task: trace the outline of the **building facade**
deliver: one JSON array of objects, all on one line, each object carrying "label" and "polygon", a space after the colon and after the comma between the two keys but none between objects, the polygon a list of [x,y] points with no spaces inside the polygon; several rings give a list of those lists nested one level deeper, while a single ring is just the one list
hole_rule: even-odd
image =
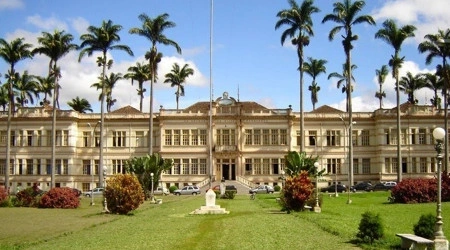
[{"label": "building facade", "polygon": [[[349,186],[348,137],[348,113],[324,105],[313,111],[304,113],[305,130],[300,133],[300,113],[293,112],[291,108],[279,109],[269,109],[255,102],[241,102],[225,94],[212,102],[198,102],[187,108],[178,110],[160,108],[153,116],[153,152],[160,153],[164,159],[173,159],[173,167],[162,175],[161,182],[163,186],[208,185],[211,180],[236,180],[250,186],[258,184],[280,185],[285,163],[284,157],[288,151],[299,151],[303,142],[307,155],[318,156],[320,168],[327,170],[321,184],[343,183]],[[402,166],[398,167],[396,109],[381,109],[370,112],[353,112],[355,123],[351,125],[353,136],[353,172],[354,182],[368,181],[373,182],[396,180],[399,167],[402,171],[403,178],[434,178],[437,167],[432,130],[437,127],[444,127],[444,113],[431,107],[404,104],[401,108],[401,134]],[[99,167],[100,113],[82,114],[73,111],[57,110],[55,186],[68,186],[86,191],[99,185]],[[9,181],[12,191],[32,186],[35,182],[42,190],[49,190],[51,181],[52,115],[51,107],[19,108],[11,121],[11,128]],[[128,106],[105,114],[103,161],[107,176],[123,173],[126,161],[132,157],[145,156],[149,151],[149,114]],[[0,115],[0,185],[5,183],[7,112]]]}]

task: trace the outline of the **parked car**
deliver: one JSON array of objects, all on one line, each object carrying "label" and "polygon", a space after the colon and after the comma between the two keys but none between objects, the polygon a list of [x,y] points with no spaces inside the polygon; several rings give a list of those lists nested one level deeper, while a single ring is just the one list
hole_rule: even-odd
[{"label": "parked car", "polygon": [[388,189],[391,189],[397,185],[397,183],[393,181],[390,181],[383,183],[386,184],[384,185],[388,187]]},{"label": "parked car", "polygon": [[371,186],[366,189],[366,191],[372,192],[373,191],[386,191],[390,189],[391,187],[385,185],[385,183],[378,183],[376,184]]},{"label": "parked car", "polygon": [[[322,192],[336,192],[336,185],[334,184],[332,185],[331,185],[327,187],[322,188],[321,191]],[[345,185],[341,184],[337,184],[337,192],[342,192],[340,193],[347,191],[347,187]]]},{"label": "parked car", "polygon": [[82,194],[82,191],[79,190],[75,188],[72,188],[72,190],[79,198]]},{"label": "parked car", "polygon": [[363,191],[367,189],[368,187],[372,186],[372,184],[368,182],[362,182],[358,183],[350,188],[351,191],[354,192],[358,190]]},{"label": "parked car", "polygon": [[85,195],[83,196],[90,197],[91,197],[92,194],[94,196],[103,195],[104,188],[95,188],[93,189],[83,193]]},{"label": "parked car", "polygon": [[[236,186],[232,185],[226,185],[225,187],[225,191],[235,191],[233,192],[237,193],[237,189]],[[220,192],[220,185],[217,185],[212,188],[214,190],[212,191],[216,191]]]},{"label": "parked car", "polygon": [[158,187],[152,192],[156,195],[169,195],[170,193],[168,189],[164,187]]},{"label": "parked car", "polygon": [[195,186],[189,185],[191,186],[186,186],[181,189],[178,189],[173,192],[175,196],[176,195],[196,195],[201,193],[201,189],[196,186]]},{"label": "parked car", "polygon": [[274,188],[272,186],[266,185],[261,185],[257,187],[249,190],[250,195],[251,194],[256,193],[274,193]]}]

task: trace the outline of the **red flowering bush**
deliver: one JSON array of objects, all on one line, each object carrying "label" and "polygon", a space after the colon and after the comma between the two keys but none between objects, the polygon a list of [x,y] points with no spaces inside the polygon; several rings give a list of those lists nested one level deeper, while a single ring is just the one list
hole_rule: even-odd
[{"label": "red flowering bush", "polygon": [[44,208],[78,208],[80,204],[80,200],[76,193],[71,188],[65,187],[60,188],[56,187],[51,189],[43,195],[40,201],[39,206],[39,207]]},{"label": "red flowering bush", "polygon": [[6,188],[4,186],[0,186],[0,203],[2,203],[8,198],[8,194]]},{"label": "red flowering bush", "polygon": [[405,179],[392,188],[391,192],[391,196],[396,203],[424,203],[436,201],[437,197],[437,184],[436,179]]},{"label": "red flowering bush", "polygon": [[132,211],[136,209],[143,203],[145,198],[143,189],[138,180],[134,175],[126,174],[120,174],[115,176],[108,180],[104,193],[107,203],[108,208],[111,213],[122,214],[127,214]]},{"label": "red flowering bush", "polygon": [[447,202],[450,201],[450,177],[449,173],[445,172],[443,172],[442,175],[442,185],[441,198],[443,202]]},{"label": "red flowering bush", "polygon": [[34,187],[30,187],[20,191],[16,194],[16,200],[15,205],[21,207],[37,207],[39,204],[40,199],[43,192],[37,186],[37,185],[32,186]]},{"label": "red flowering bush", "polygon": [[314,186],[310,179],[307,171],[301,171],[299,175],[294,177],[288,177],[285,182],[285,186],[283,190],[281,200],[285,210],[289,211],[293,210],[294,211],[300,211],[304,210],[304,207],[306,203],[310,198],[314,190]]}]

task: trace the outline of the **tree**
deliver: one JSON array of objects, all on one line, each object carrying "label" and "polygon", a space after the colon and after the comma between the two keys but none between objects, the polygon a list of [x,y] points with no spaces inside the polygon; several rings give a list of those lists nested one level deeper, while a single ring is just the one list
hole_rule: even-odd
[{"label": "tree", "polygon": [[[437,66],[437,72],[446,72],[442,74],[442,78],[444,81],[443,87],[444,105],[444,127],[445,131],[448,131],[448,90],[450,82],[450,77],[448,67],[446,64],[446,58],[450,56],[450,43],[445,43],[445,39],[446,40],[450,39],[450,29],[444,30],[438,30],[438,34],[427,34],[425,37],[425,41],[419,44],[418,49],[420,53],[428,52],[426,59],[426,65],[431,64],[433,58],[442,58],[442,64]],[[445,155],[448,155],[448,137],[445,137],[444,142],[445,150]],[[445,157],[444,164],[444,170],[448,172],[448,157]],[[441,39],[444,39],[444,45],[441,43]],[[439,68],[444,70],[440,71]]]},{"label": "tree", "polygon": [[39,104],[42,106],[49,104],[51,104],[50,103],[47,98],[48,96],[52,97],[52,91],[54,87],[54,80],[53,76],[41,77],[43,76],[36,76],[36,79],[38,83],[38,92],[44,94],[44,97],[41,103]]},{"label": "tree", "polygon": [[[354,25],[366,23],[370,25],[375,25],[374,19],[369,15],[365,15],[357,16],[359,12],[365,7],[365,1],[357,1],[353,2],[350,0],[344,0],[341,2],[337,2],[333,4],[333,13],[327,15],[323,18],[322,23],[329,21],[337,23],[338,25],[331,29],[328,37],[330,41],[334,39],[334,36],[342,30],[344,31],[343,39],[342,43],[346,57],[345,65],[347,66],[347,83],[350,87],[347,86],[346,90],[347,96],[347,104],[349,116],[348,124],[353,124],[352,109],[352,100],[351,95],[353,88],[351,82],[353,78],[352,74],[351,51],[353,48],[352,42],[357,40],[358,36],[353,34],[352,28]],[[353,185],[353,148],[351,126],[349,126],[348,140],[349,150],[348,155],[350,179],[349,180],[349,185]]]},{"label": "tree", "polygon": [[[99,100],[102,100],[104,94],[106,98],[107,112],[110,112],[113,105],[116,101],[117,100],[112,98],[112,91],[115,86],[115,85],[119,80],[123,79],[123,77],[121,73],[110,73],[110,75],[105,77],[104,81],[102,82],[102,81],[92,84],[91,87],[96,87],[98,91],[98,89],[104,89],[104,92],[101,92],[99,96]],[[103,82],[105,83],[105,86],[103,86]]]},{"label": "tree", "polygon": [[415,100],[414,91],[415,91],[425,87],[426,83],[423,78],[420,74],[413,76],[411,72],[407,72],[407,75],[402,77],[400,81],[399,82],[400,88],[399,86],[400,91],[402,91],[408,95],[408,102],[412,104],[415,104],[419,102],[416,98]]},{"label": "tree", "polygon": [[157,76],[157,65],[161,60],[162,54],[158,52],[156,44],[160,44],[169,45],[175,47],[178,53],[181,54],[181,49],[179,45],[174,41],[170,39],[165,36],[164,31],[169,28],[175,27],[175,23],[167,20],[170,16],[166,13],[162,14],[153,19],[144,13],[138,16],[139,20],[142,21],[142,28],[131,28],[129,31],[130,34],[136,34],[150,40],[151,44],[150,50],[146,52],[146,58],[149,62],[151,73],[150,96],[150,107],[149,130],[149,155],[153,155],[153,86]]},{"label": "tree", "polygon": [[139,96],[140,96],[140,103],[139,107],[141,112],[143,111],[143,102],[144,94],[146,90],[147,89],[143,88],[143,83],[151,79],[151,74],[150,65],[148,64],[136,62],[136,66],[132,66],[128,68],[128,73],[124,75],[125,80],[126,79],[131,79],[132,81],[132,86],[134,81],[138,81],[138,87],[137,91]]},{"label": "tree", "polygon": [[385,92],[382,88],[383,83],[384,84],[386,77],[388,74],[389,73],[387,65],[382,65],[382,67],[381,68],[376,70],[377,82],[378,80],[379,88],[379,92],[378,90],[375,94],[375,97],[379,99],[380,106],[379,107],[381,110],[382,108],[382,99],[386,97],[386,93]]},{"label": "tree", "polygon": [[163,171],[169,170],[173,165],[173,161],[170,159],[163,159],[157,152],[152,155],[147,155],[143,157],[135,157],[126,162],[126,172],[136,175],[143,188],[146,195],[145,197],[148,198],[150,194],[149,191],[151,190],[152,182],[151,183],[152,178],[151,174],[153,174],[153,186],[156,188],[159,182],[159,178]]},{"label": "tree", "polygon": [[[24,38],[18,38],[14,40],[9,43],[5,40],[0,38],[0,56],[5,62],[9,64],[10,68],[8,74],[14,77],[15,73],[15,65],[20,61],[28,58],[32,58],[32,54],[31,51],[32,45],[24,42]],[[10,161],[10,154],[11,128],[11,119],[13,112],[15,112],[14,98],[13,85],[17,79],[15,78],[10,78],[7,80],[8,104],[7,132],[6,145],[6,153],[5,176],[5,187],[7,191],[9,187]]]},{"label": "tree", "polygon": [[5,111],[9,101],[8,100],[8,88],[7,84],[4,84],[0,86],[0,106],[2,107],[2,111]]},{"label": "tree", "polygon": [[164,83],[171,83],[171,87],[177,87],[177,91],[175,92],[176,98],[177,108],[177,112],[179,108],[179,97],[185,95],[184,87],[183,84],[189,76],[194,74],[194,69],[190,68],[188,64],[185,64],[181,69],[180,66],[176,63],[174,63],[171,71],[165,75],[166,79],[165,79]]},{"label": "tree", "polygon": [[288,0],[291,9],[285,9],[278,12],[276,16],[280,19],[276,22],[275,29],[277,29],[283,26],[287,26],[288,28],[282,32],[281,39],[281,44],[283,45],[287,38],[291,38],[292,45],[295,46],[299,62],[298,69],[300,73],[300,125],[301,140],[300,147],[300,151],[304,153],[304,121],[303,98],[303,77],[304,47],[309,45],[310,41],[310,36],[314,36],[313,27],[312,14],[317,13],[321,10],[313,5],[313,0],[304,0],[300,6],[299,6],[295,0]]},{"label": "tree", "polygon": [[444,88],[444,82],[443,78],[438,76],[438,75],[430,73],[427,73],[422,75],[424,79],[425,83],[425,87],[432,90],[434,94],[432,98],[430,100],[434,107],[440,109],[441,109],[441,99],[438,95],[438,90],[443,90]]},{"label": "tree", "polygon": [[[342,93],[347,93],[347,90],[348,86],[352,86],[354,84],[348,84],[348,76],[349,74],[347,72],[348,69],[345,63],[343,65],[343,72],[344,73],[340,74],[337,72],[330,73],[328,76],[328,79],[335,78],[339,79],[338,80],[337,82],[337,86],[338,90],[340,87],[342,91]],[[349,105],[348,98],[346,98],[346,110],[348,113],[349,109]],[[351,69],[353,73],[353,70],[357,69],[357,67],[356,65],[352,65]],[[352,73],[352,81],[356,81],[355,80]],[[353,87],[351,91],[352,93],[353,91]],[[345,96],[348,97],[348,95]]]},{"label": "tree", "polygon": [[18,80],[14,82],[13,88],[17,91],[16,101],[21,107],[25,107],[28,103],[33,104],[34,104],[34,97],[38,98],[39,96],[38,83],[35,76],[28,74],[28,71],[24,71],[24,73],[17,78]]},{"label": "tree", "polygon": [[327,62],[327,60],[319,59],[313,59],[312,57],[308,57],[308,62],[304,62],[303,69],[306,73],[312,77],[312,82],[310,86],[308,88],[310,92],[311,90],[311,99],[313,107],[313,110],[315,110],[315,105],[318,101],[318,91],[320,91],[320,85],[319,87],[316,81],[317,76],[321,74],[322,73],[326,73],[326,69],[325,65]]},{"label": "tree", "polygon": [[101,113],[100,134],[99,173],[99,182],[102,187],[103,185],[103,151],[104,145],[103,141],[104,135],[104,108],[105,98],[106,84],[103,84],[106,78],[106,70],[111,68],[113,61],[107,59],[107,52],[114,50],[121,50],[132,56],[134,55],[131,49],[127,45],[115,44],[121,41],[118,33],[122,30],[122,26],[113,24],[111,20],[107,21],[103,21],[100,27],[90,26],[87,29],[88,33],[81,35],[79,39],[83,42],[80,45],[81,50],[79,56],[79,62],[85,55],[92,56],[94,52],[100,52],[101,56],[97,58],[97,63],[99,67],[102,67],[102,72],[100,76],[100,79],[102,83],[101,98]]},{"label": "tree", "polygon": [[400,110],[400,97],[399,74],[399,70],[404,61],[404,57],[400,58],[399,54],[402,45],[405,40],[410,37],[414,37],[414,31],[417,29],[412,25],[406,25],[402,27],[397,27],[396,23],[393,20],[389,19],[383,23],[383,28],[377,31],[375,35],[375,38],[381,39],[394,48],[394,53],[389,61],[389,65],[392,69],[392,76],[394,77],[396,84],[397,113],[397,159],[398,163],[397,178],[397,182],[400,182],[402,179],[402,169],[401,146],[401,133]]},{"label": "tree", "polygon": [[288,176],[293,177],[297,176],[302,171],[307,171],[311,176],[315,174],[316,170],[313,164],[317,161],[318,157],[315,157],[311,156],[307,157],[306,152],[301,152],[299,153],[295,151],[289,151],[287,155],[285,155],[285,171]]},{"label": "tree", "polygon": [[61,76],[59,66],[58,68],[57,62],[71,51],[76,49],[79,47],[77,45],[72,43],[74,37],[70,34],[66,34],[65,31],[60,31],[56,30],[52,33],[42,32],[42,36],[38,38],[38,42],[41,46],[36,48],[32,51],[33,54],[43,54],[50,58],[48,68],[49,70],[48,77],[53,77],[54,82],[53,87],[53,92],[52,133],[52,138],[51,183],[51,188],[55,187],[56,144],[56,115],[57,117],[56,108],[57,105],[59,110],[59,88],[60,90],[59,80]]},{"label": "tree", "polygon": [[72,99],[72,100],[67,102],[68,105],[75,111],[79,113],[85,113],[88,111],[93,112],[93,111],[89,102],[84,98],[80,99],[81,98],[77,96],[77,97]]}]

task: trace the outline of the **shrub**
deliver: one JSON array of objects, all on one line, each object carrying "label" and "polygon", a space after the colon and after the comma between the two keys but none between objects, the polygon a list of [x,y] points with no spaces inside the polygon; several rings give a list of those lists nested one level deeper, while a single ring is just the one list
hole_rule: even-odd
[{"label": "shrub", "polygon": [[274,187],[274,191],[277,192],[278,192],[282,189],[281,188],[279,185],[275,185]]},{"label": "shrub", "polygon": [[281,202],[285,210],[289,211],[293,210],[294,211],[303,211],[307,200],[310,199],[312,192],[313,194],[314,187],[309,177],[308,172],[302,170],[299,175],[294,177],[288,177],[286,180],[284,189],[282,193]]},{"label": "shrub", "polygon": [[375,240],[377,240],[381,239],[384,235],[384,228],[380,217],[379,214],[375,214],[369,211],[362,214],[362,218],[359,225],[358,230],[359,230],[356,236],[362,240],[364,242],[372,244]]},{"label": "shrub", "polygon": [[436,179],[404,179],[394,187],[391,191],[391,200],[397,203],[424,203],[436,201],[437,197],[437,184]]},{"label": "shrub", "polygon": [[222,199],[234,199],[235,197],[235,193],[237,192],[233,191],[227,190],[229,191],[225,191],[224,195],[221,196]]},{"label": "shrub", "polygon": [[56,187],[51,189],[43,195],[40,200],[39,207],[44,208],[65,208],[63,209],[72,208],[77,208],[80,204],[80,200],[76,193],[74,192],[72,188],[64,187]]},{"label": "shrub", "polygon": [[8,199],[8,193],[5,187],[4,186],[0,186],[0,203],[1,203]]},{"label": "shrub", "polygon": [[120,214],[127,214],[132,211],[136,209],[143,203],[145,198],[143,189],[137,178],[133,175],[127,174],[120,174],[114,176],[108,180],[105,188],[104,195],[106,199],[108,208],[111,213]]},{"label": "shrub", "polygon": [[169,188],[169,192],[172,193],[179,188],[176,186],[170,186]]},{"label": "shrub", "polygon": [[442,185],[441,198],[443,202],[447,202],[450,201],[450,177],[449,173],[445,172],[443,172],[442,175]]},{"label": "shrub", "polygon": [[425,238],[432,239],[434,238],[434,229],[436,221],[436,216],[430,213],[431,214],[421,215],[421,216],[417,224],[415,224],[413,229],[416,236],[417,235]]},{"label": "shrub", "polygon": [[30,187],[20,191],[16,194],[15,205],[15,206],[24,207],[38,207],[42,192],[39,188],[34,187]]}]

